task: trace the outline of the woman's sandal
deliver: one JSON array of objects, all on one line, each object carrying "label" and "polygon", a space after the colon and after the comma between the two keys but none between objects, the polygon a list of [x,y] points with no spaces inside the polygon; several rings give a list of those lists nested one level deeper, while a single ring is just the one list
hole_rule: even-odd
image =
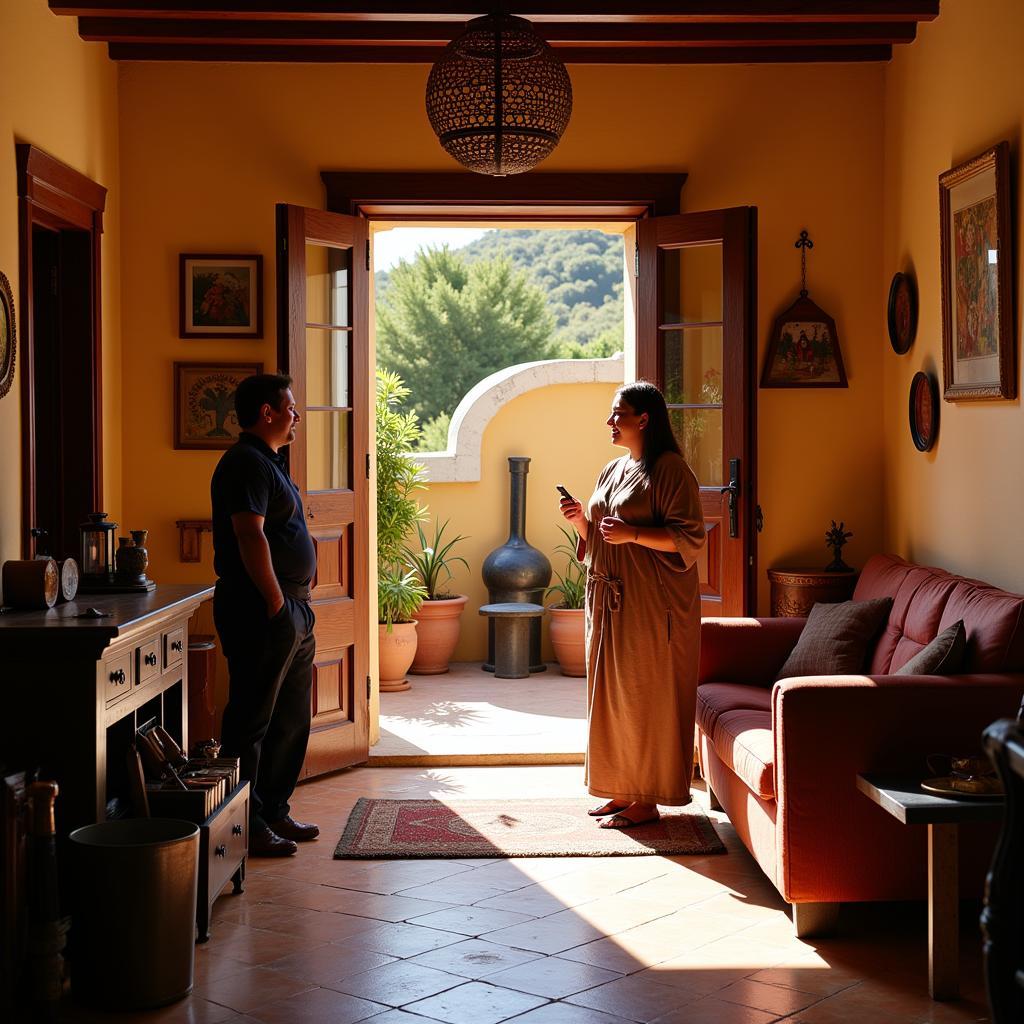
[{"label": "woman's sandal", "polygon": [[626,830],[648,824],[655,823],[660,820],[660,814],[656,811],[653,816],[637,820],[630,818],[623,814],[617,813],[609,819],[600,823],[599,828]]},{"label": "woman's sandal", "polygon": [[588,810],[587,815],[594,817],[602,817],[616,813],[627,808],[630,804],[621,802],[614,800],[610,800],[598,807]]}]

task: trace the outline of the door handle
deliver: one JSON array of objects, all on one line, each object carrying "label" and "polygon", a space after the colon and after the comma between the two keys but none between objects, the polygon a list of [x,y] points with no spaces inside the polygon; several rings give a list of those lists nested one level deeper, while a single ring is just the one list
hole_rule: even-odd
[{"label": "door handle", "polygon": [[739,537],[738,522],[738,500],[741,493],[740,470],[740,459],[735,458],[729,460],[730,476],[729,484],[720,489],[720,494],[728,494],[729,538],[735,538]]}]

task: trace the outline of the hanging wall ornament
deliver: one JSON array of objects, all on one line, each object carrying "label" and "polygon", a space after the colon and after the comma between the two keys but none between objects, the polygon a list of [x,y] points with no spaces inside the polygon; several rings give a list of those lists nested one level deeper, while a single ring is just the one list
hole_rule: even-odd
[{"label": "hanging wall ornament", "polygon": [[430,72],[426,93],[426,108],[430,123],[444,150],[473,172],[499,176],[521,173],[535,167],[555,149],[568,123],[572,109],[572,87],[567,71],[550,46],[536,34],[529,21],[498,12],[469,22],[464,33],[449,44]]},{"label": "hanging wall ornament", "polygon": [[801,250],[801,288],[799,298],[775,320],[761,382],[761,388],[848,387],[835,321],[809,298],[806,283],[807,251],[815,246],[805,229],[794,245]]}]

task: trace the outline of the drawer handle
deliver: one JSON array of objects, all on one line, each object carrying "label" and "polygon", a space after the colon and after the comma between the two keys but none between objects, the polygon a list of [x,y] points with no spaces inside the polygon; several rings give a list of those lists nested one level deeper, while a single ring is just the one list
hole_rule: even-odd
[{"label": "drawer handle", "polygon": [[177,652],[181,652],[183,648],[183,644],[181,640],[176,640],[171,642],[171,649]]},{"label": "drawer handle", "polygon": [[109,673],[109,680],[112,684],[119,685],[123,684],[125,681],[125,673],[123,669],[119,669]]},{"label": "drawer handle", "polygon": [[222,844],[217,846],[215,850],[215,856],[220,857],[225,857],[227,852],[226,845]]},{"label": "drawer handle", "polygon": [[154,653],[147,653],[144,658],[145,665],[155,666],[157,663],[157,655]]},{"label": "drawer handle", "polygon": [[242,835],[243,831],[243,826],[240,824],[235,824],[232,828],[232,834],[237,836]]}]

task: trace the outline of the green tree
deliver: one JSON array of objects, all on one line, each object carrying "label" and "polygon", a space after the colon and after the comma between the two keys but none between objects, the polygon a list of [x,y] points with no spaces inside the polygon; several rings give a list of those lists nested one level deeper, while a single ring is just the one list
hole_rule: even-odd
[{"label": "green tree", "polygon": [[460,253],[445,247],[420,251],[412,262],[402,262],[388,274],[387,286],[377,303],[378,364],[399,374],[411,391],[409,404],[423,421],[432,421],[443,413],[450,414],[467,391],[487,375],[510,365],[552,357],[553,318],[546,306],[545,292],[503,258],[467,263]]}]

